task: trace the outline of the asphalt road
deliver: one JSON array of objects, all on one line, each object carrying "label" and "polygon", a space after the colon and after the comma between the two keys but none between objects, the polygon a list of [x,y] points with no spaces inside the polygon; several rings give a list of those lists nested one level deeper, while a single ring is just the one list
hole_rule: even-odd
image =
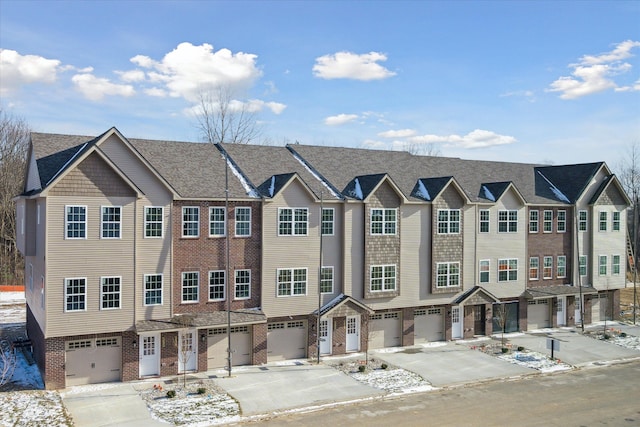
[{"label": "asphalt road", "polygon": [[530,376],[521,379],[495,381],[431,392],[415,394],[395,398],[375,399],[355,404],[337,406],[313,412],[284,415],[270,419],[263,419],[242,423],[272,426],[309,426],[313,427],[364,426],[391,426],[395,427],[414,426],[503,426],[511,425],[526,426],[640,426],[640,360],[616,365],[580,369],[569,372]]}]

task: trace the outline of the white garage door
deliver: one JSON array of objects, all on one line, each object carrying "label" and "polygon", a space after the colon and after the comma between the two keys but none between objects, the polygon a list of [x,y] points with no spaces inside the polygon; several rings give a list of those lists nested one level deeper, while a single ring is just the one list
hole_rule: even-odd
[{"label": "white garage door", "polygon": [[98,383],[116,381],[121,381],[121,362],[122,358],[121,337],[111,337],[109,338],[104,338],[68,341],[66,344],[65,361],[66,373],[66,386]]},{"label": "white garage door", "polygon": [[369,331],[369,348],[372,349],[390,347],[396,347],[401,346],[401,342],[402,333],[400,312],[392,312],[388,313],[376,314],[370,316]]},{"label": "white garage door", "polygon": [[441,308],[431,308],[429,309],[419,309],[414,311],[414,343],[416,344],[443,340],[444,320],[444,310]]},{"label": "white garage door", "polygon": [[[228,366],[227,359],[228,354],[227,351],[228,345],[227,328],[216,328],[208,330],[208,341],[207,356],[208,358],[207,369],[216,369]],[[251,365],[252,342],[250,328],[247,326],[231,327],[232,366]]]},{"label": "white garage door", "polygon": [[528,329],[530,330],[543,328],[550,327],[550,310],[549,299],[543,299],[539,300],[528,300],[528,311],[527,315],[528,319]]},{"label": "white garage door", "polygon": [[286,322],[268,323],[267,342],[267,357],[268,361],[275,361],[282,360],[306,358],[307,334],[307,321],[290,321]]}]

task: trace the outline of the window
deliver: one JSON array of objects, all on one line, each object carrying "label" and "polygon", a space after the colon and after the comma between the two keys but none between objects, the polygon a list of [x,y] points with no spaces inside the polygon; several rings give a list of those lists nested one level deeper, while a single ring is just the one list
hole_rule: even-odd
[{"label": "window", "polygon": [[498,262],[498,281],[517,281],[518,260],[516,259],[499,259]]},{"label": "window", "polygon": [[86,278],[70,278],[65,280],[65,312],[78,311],[86,311]]},{"label": "window", "polygon": [[182,303],[198,302],[199,277],[199,272],[182,272]]},{"label": "window", "polygon": [[620,255],[612,255],[612,274],[615,275],[619,275],[621,271],[621,267],[620,260],[621,260]]},{"label": "window", "polygon": [[606,211],[602,211],[600,212],[599,213],[599,231],[604,232],[608,231],[607,230],[607,213]]},{"label": "window", "polygon": [[564,210],[558,210],[557,213],[557,231],[558,233],[562,233],[566,232],[566,211]]},{"label": "window", "polygon": [[87,219],[86,214],[87,206],[66,206],[65,228],[66,232],[66,239],[86,239],[86,225]]},{"label": "window", "polygon": [[599,275],[607,275],[607,258],[609,258],[605,255],[600,255],[599,258]]},{"label": "window", "polygon": [[553,257],[551,256],[546,256],[544,257],[543,258],[543,279],[551,279],[553,276]]},{"label": "window", "polygon": [[532,233],[536,233],[538,232],[539,222],[539,211],[535,210],[531,210],[529,213],[529,232]]},{"label": "window", "polygon": [[163,234],[163,221],[164,217],[163,212],[164,207],[145,207],[145,214],[144,223],[145,233],[145,237],[150,238],[161,238]]},{"label": "window", "polygon": [[395,235],[396,233],[397,210],[392,208],[385,209],[379,208],[372,208],[370,211],[370,235]]},{"label": "window", "polygon": [[479,265],[479,269],[480,283],[488,283],[490,280],[490,261],[488,260],[480,260]]},{"label": "window", "polygon": [[334,235],[334,208],[322,208],[322,222],[321,229],[322,235]]},{"label": "window", "polygon": [[151,275],[144,275],[145,288],[145,292],[144,305],[148,306],[151,305],[162,305],[162,283],[163,279],[162,274],[155,274]]},{"label": "window", "polygon": [[251,235],[251,207],[235,207],[235,235],[239,237],[247,237]]},{"label": "window", "polygon": [[515,210],[511,210],[507,211],[503,210],[498,212],[498,232],[503,233],[507,232],[512,233],[517,232],[517,220],[518,212]]},{"label": "window", "polygon": [[199,237],[199,207],[182,207],[182,237]]},{"label": "window", "polygon": [[612,213],[612,231],[620,231],[620,212],[616,212],[618,211]]},{"label": "window", "polygon": [[539,278],[539,258],[537,257],[530,257],[529,266],[529,279],[532,280],[538,280]]},{"label": "window", "polygon": [[221,207],[209,207],[209,237],[221,237],[226,235],[226,217],[225,208]]},{"label": "window", "polygon": [[586,276],[587,274],[587,257],[583,255],[579,256],[579,272],[580,276]]},{"label": "window", "polygon": [[444,263],[437,263],[437,270],[436,285],[438,288],[453,287],[458,287],[460,284],[460,269],[459,262],[448,262]]},{"label": "window", "polygon": [[278,282],[277,287],[277,296],[287,296],[306,295],[307,283],[307,268],[295,268],[291,269],[277,269],[277,278]]},{"label": "window", "polygon": [[490,229],[490,211],[487,209],[483,209],[479,211],[480,217],[480,224],[479,222],[480,233],[488,233]]},{"label": "window", "polygon": [[250,299],[251,270],[245,269],[247,270],[235,270],[235,299],[239,300],[244,299]]},{"label": "window", "polygon": [[104,239],[119,239],[121,236],[121,207],[115,206],[103,206],[101,209],[101,237]]},{"label": "window", "polygon": [[225,271],[219,271],[209,271],[209,301],[220,301],[225,299]]},{"label": "window", "polygon": [[578,214],[578,227],[579,231],[586,232],[588,229],[588,214],[586,210],[580,210]]},{"label": "window", "polygon": [[288,235],[292,235],[296,236],[301,235],[307,235],[308,225],[308,208],[280,208],[278,218],[278,235],[283,236]]},{"label": "window", "polygon": [[396,265],[379,265],[370,267],[370,292],[392,291],[396,289]]},{"label": "window", "polygon": [[116,309],[120,309],[121,293],[121,277],[101,277],[101,310]]},{"label": "window", "polygon": [[553,215],[553,211],[549,210],[545,210],[544,212],[543,210],[543,231],[544,233],[548,233],[552,232]]},{"label": "window", "polygon": [[557,277],[560,278],[565,278],[566,276],[566,256],[562,255],[563,256],[557,256]]},{"label": "window", "polygon": [[437,212],[438,218],[438,225],[437,223],[438,234],[458,234],[460,231],[460,210],[456,209],[446,210],[447,209],[442,209]]},{"label": "window", "polygon": [[321,272],[320,289],[321,293],[333,293],[333,271],[334,271],[333,267],[329,266],[330,267],[322,267]]}]

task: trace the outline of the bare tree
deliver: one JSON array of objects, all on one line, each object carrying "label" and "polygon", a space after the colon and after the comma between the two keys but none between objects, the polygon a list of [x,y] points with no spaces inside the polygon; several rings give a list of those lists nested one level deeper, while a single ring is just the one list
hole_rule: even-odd
[{"label": "bare tree", "polygon": [[4,340],[0,340],[0,389],[11,380],[17,364],[17,360],[16,356],[15,351],[11,346],[8,341]]},{"label": "bare tree", "polygon": [[186,381],[187,365],[194,353],[195,346],[197,338],[197,334],[190,329],[192,327],[194,316],[189,314],[175,315],[172,321],[180,326],[178,348],[179,365],[182,364],[183,383],[183,387],[186,387]]},{"label": "bare tree", "polygon": [[406,142],[403,146],[403,151],[406,151],[411,154],[416,155],[437,157],[441,156],[441,152],[437,145],[433,143],[426,143],[426,144]]},{"label": "bare tree", "polygon": [[[633,197],[640,193],[640,141],[635,141],[629,145],[617,166],[618,176],[627,194]],[[635,199],[631,201],[635,204]]]},{"label": "bare tree", "polygon": [[258,124],[256,112],[252,110],[250,103],[242,102],[234,99],[234,93],[229,87],[220,86],[209,90],[201,92],[199,96],[199,102],[196,110],[197,126],[205,141],[215,143],[228,143],[247,144],[257,141],[263,132]]},{"label": "bare tree", "polygon": [[501,348],[504,349],[505,347],[505,340],[504,336],[508,319],[508,311],[506,303],[494,304],[494,314],[496,322],[500,328],[501,332]]},{"label": "bare tree", "polygon": [[0,108],[0,283],[18,283],[23,276],[23,260],[16,247],[16,216],[14,198],[22,191],[25,171],[30,129],[23,119],[14,117],[8,114]]}]

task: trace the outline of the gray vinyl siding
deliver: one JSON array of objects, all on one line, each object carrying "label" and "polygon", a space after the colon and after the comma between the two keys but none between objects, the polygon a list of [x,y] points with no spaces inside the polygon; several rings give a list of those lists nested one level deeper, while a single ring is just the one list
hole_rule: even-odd
[{"label": "gray vinyl siding", "polygon": [[364,296],[364,244],[365,222],[364,217],[365,205],[361,203],[346,203],[344,206],[345,211],[344,216],[344,278],[344,293],[357,299],[362,301]]},{"label": "gray vinyl siding", "polygon": [[327,303],[343,292],[343,242],[342,237],[344,230],[343,204],[333,203],[335,204],[324,203],[324,208],[334,208],[334,234],[330,236],[323,236],[323,266],[333,266],[334,281],[333,294],[323,294],[322,299],[323,304]]},{"label": "gray vinyl siding", "polygon": [[36,157],[32,146],[30,154],[25,186],[25,191],[37,190],[41,188],[41,184],[36,162]]},{"label": "gray vinyl siding", "polygon": [[[46,309],[49,298],[45,299],[45,305],[43,309],[41,302],[41,277],[45,275],[45,292],[48,291],[47,277],[45,273],[46,269],[45,260],[47,260],[46,236],[47,212],[47,208],[46,199],[40,198],[35,200],[36,215],[34,216],[34,220],[29,228],[29,232],[35,234],[35,251],[34,256],[25,257],[25,268],[28,269],[30,264],[33,265],[34,275],[34,286],[31,292],[27,285],[26,292],[26,297],[29,303],[32,312],[37,321],[41,326],[42,330],[45,330],[46,318]],[[40,220],[38,225],[37,216],[37,210],[40,206]],[[26,275],[24,279],[28,280]]]}]

